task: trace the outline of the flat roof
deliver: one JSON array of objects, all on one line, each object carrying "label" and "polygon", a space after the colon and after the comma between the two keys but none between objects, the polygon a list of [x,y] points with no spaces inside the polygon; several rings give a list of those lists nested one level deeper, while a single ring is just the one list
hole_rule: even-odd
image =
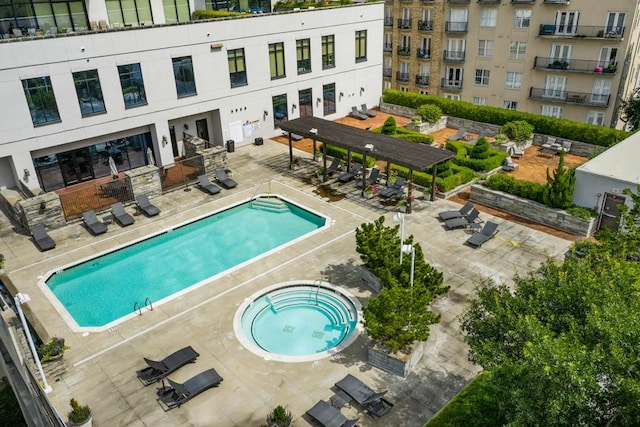
[{"label": "flat roof", "polygon": [[640,184],[640,171],[637,160],[640,153],[640,132],[636,132],[620,142],[578,167],[576,171],[582,171],[596,175],[603,176],[634,184]]},{"label": "flat roof", "polygon": [[[402,139],[361,129],[315,117],[302,117],[281,123],[278,125],[282,130],[309,138],[369,156],[417,171],[423,171],[429,167],[447,161],[456,155],[451,151],[443,148],[438,148],[423,144],[410,142]],[[368,143],[373,145],[373,150],[367,147]]]}]

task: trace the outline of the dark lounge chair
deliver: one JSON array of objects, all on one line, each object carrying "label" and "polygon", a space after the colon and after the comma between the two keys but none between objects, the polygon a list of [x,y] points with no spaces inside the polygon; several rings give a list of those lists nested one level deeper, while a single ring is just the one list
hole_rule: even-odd
[{"label": "dark lounge chair", "polygon": [[357,163],[353,165],[353,167],[348,172],[338,177],[338,181],[344,183],[346,183],[352,181],[360,172],[362,165],[358,163]]},{"label": "dark lounge chair", "polygon": [[350,420],[337,409],[325,401],[320,400],[310,409],[306,413],[324,427],[352,427],[357,425],[359,418]]},{"label": "dark lounge chair", "polygon": [[150,217],[160,214],[160,209],[158,208],[149,201],[148,196],[144,195],[136,196],[136,202],[139,209],[146,215]]},{"label": "dark lounge chair", "polygon": [[396,180],[390,187],[386,188],[379,192],[378,197],[384,199],[401,199],[404,195],[404,189],[403,187],[405,182],[405,178],[401,177],[397,177]]},{"label": "dark lounge chair", "polygon": [[448,230],[461,228],[465,228],[475,223],[475,222],[479,217],[479,212],[477,209],[473,208],[467,216],[463,217],[450,219],[445,221],[445,225]]},{"label": "dark lounge chair", "polygon": [[438,214],[441,221],[446,221],[451,219],[463,217],[469,214],[474,207],[473,203],[468,202],[458,210],[442,212]]},{"label": "dark lounge chair", "polygon": [[111,207],[112,214],[114,218],[121,226],[125,226],[132,225],[135,221],[133,217],[125,211],[124,206],[119,201],[118,203],[112,204]]},{"label": "dark lounge chair", "polygon": [[162,407],[166,411],[179,407],[199,394],[211,388],[216,387],[224,380],[214,369],[209,369],[198,374],[181,384],[173,381],[171,379],[167,379],[170,387],[167,389],[160,389],[158,392],[158,398],[157,400]]},{"label": "dark lounge chair", "polygon": [[475,248],[482,246],[487,241],[492,239],[497,234],[498,230],[498,224],[490,221],[487,221],[482,229],[477,233],[472,235],[466,242],[469,245]]},{"label": "dark lounge chair", "polygon": [[209,193],[209,194],[214,195],[220,193],[221,189],[216,185],[211,183],[207,175],[198,175],[198,184],[201,188]]},{"label": "dark lounge chair", "polygon": [[[368,177],[367,179],[366,177],[366,182],[370,184],[375,184],[378,182],[379,172],[380,174],[380,169],[376,167],[375,167],[373,168],[372,168]],[[359,179],[356,183],[356,187],[359,188],[363,188],[363,181]]]},{"label": "dark lounge chair", "polygon": [[88,228],[93,235],[97,235],[102,234],[107,232],[107,225],[98,219],[94,210],[90,210],[82,214],[82,215],[85,226]]},{"label": "dark lounge chair", "polygon": [[376,117],[377,113],[367,108],[366,104],[361,104],[361,108],[360,113],[369,117]]},{"label": "dark lounge chair", "polygon": [[335,384],[335,386],[342,390],[360,405],[365,408],[370,415],[379,417],[385,415],[392,409],[394,405],[383,397],[387,392],[376,392],[360,380],[349,373],[347,376]]},{"label": "dark lounge chair", "polygon": [[447,139],[457,141],[463,138],[466,133],[466,129],[464,128],[460,128],[457,132],[457,133]]},{"label": "dark lounge chair", "polygon": [[31,233],[33,237],[34,242],[40,251],[46,251],[55,248],[56,244],[54,240],[50,237],[46,231],[45,227],[41,224],[38,224],[31,228]]},{"label": "dark lounge chair", "polygon": [[335,173],[338,169],[340,165],[341,161],[342,160],[338,157],[334,157],[331,164],[330,165],[327,169],[327,175],[329,176]]},{"label": "dark lounge chair", "polygon": [[368,116],[358,111],[357,106],[353,106],[352,109],[352,110],[349,114],[349,116],[356,118],[360,120],[365,120],[369,117]]},{"label": "dark lounge chair", "polygon": [[229,189],[233,188],[237,186],[237,182],[230,178],[228,176],[225,170],[220,168],[215,170],[215,173],[216,179],[221,185],[227,189]]},{"label": "dark lounge chair", "polygon": [[155,382],[159,381],[165,377],[188,363],[194,363],[199,354],[191,346],[187,346],[173,353],[160,361],[156,361],[144,358],[144,360],[148,366],[146,368],[136,371],[137,377],[145,386]]}]

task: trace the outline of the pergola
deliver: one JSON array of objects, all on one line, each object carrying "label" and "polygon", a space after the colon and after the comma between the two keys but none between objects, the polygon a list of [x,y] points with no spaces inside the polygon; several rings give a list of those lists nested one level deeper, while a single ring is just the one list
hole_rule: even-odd
[{"label": "pergola", "polygon": [[[431,200],[435,200],[435,178],[437,174],[437,165],[454,157],[454,153],[448,150],[412,142],[382,134],[376,133],[315,117],[302,117],[281,123],[278,126],[289,134],[289,145],[290,165],[293,161],[293,153],[292,134],[313,139],[314,157],[316,149],[316,141],[323,142],[323,165],[325,173],[323,181],[327,180],[326,172],[327,168],[326,151],[327,144],[346,149],[350,160],[352,151],[361,154],[363,158],[363,168],[365,167],[367,156],[408,168],[409,172],[409,186],[412,186],[413,171],[423,171],[427,168],[433,166],[433,178],[431,188]],[[411,201],[409,199],[407,212],[411,212]],[[363,174],[363,185],[367,174]]]}]

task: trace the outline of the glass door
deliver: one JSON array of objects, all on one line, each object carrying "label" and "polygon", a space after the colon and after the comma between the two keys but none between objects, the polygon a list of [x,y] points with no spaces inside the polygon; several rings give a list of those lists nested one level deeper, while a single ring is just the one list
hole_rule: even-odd
[{"label": "glass door", "polygon": [[575,11],[563,11],[556,13],[556,35],[574,35],[577,30],[579,16],[579,12]]},{"label": "glass door", "polygon": [[71,185],[93,179],[95,178],[93,169],[92,160],[89,148],[83,148],[81,149],[58,154],[58,158],[65,186]]},{"label": "glass door", "polygon": [[299,90],[299,99],[300,117],[313,116],[312,94],[312,90],[310,87],[309,89]]}]

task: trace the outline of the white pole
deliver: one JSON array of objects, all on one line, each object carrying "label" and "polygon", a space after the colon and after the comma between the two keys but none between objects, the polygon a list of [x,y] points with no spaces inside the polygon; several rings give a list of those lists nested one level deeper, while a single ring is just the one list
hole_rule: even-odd
[{"label": "white pole", "polygon": [[415,256],[415,249],[412,245],[411,247],[411,264],[410,281],[410,285],[413,290],[414,276]]},{"label": "white pole", "polygon": [[400,263],[401,265],[403,260],[404,232],[404,216],[402,213],[398,212],[394,215],[393,219],[397,222],[400,222],[400,236],[401,240],[400,249]]},{"label": "white pole", "polygon": [[41,364],[29,329],[20,304],[30,301],[30,298],[27,294],[17,293],[14,299],[18,314],[22,323],[25,334],[37,367],[43,382],[43,390],[48,394],[53,390],[47,381]]}]

